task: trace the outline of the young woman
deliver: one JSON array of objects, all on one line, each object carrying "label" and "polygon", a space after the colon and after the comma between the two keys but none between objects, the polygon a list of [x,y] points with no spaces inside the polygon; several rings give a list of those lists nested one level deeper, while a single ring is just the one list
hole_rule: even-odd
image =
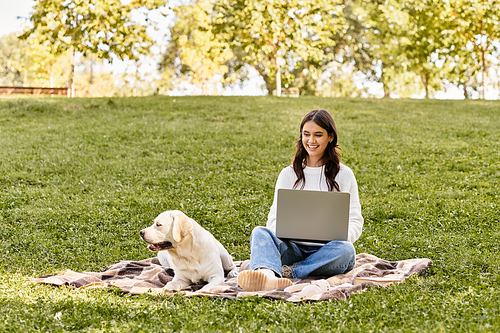
[{"label": "young woman", "polygon": [[[352,170],[340,162],[340,157],[336,127],[331,115],[325,110],[313,110],[307,114],[301,122],[299,139],[296,143],[296,152],[292,164],[281,171],[276,184],[273,204],[270,210],[266,227],[257,226],[252,232],[250,241],[251,249],[251,256],[249,270],[242,271],[238,278],[239,285],[246,291],[272,290],[278,288],[283,288],[292,284],[290,278],[303,278],[310,275],[329,276],[345,273],[353,269],[355,262],[355,250],[352,244],[358,239],[362,231],[363,221],[356,180]],[[348,241],[332,241],[326,244],[307,244],[295,242],[285,242],[275,237],[276,223],[277,192],[279,188],[303,190],[337,191],[350,192],[350,204]]]}]

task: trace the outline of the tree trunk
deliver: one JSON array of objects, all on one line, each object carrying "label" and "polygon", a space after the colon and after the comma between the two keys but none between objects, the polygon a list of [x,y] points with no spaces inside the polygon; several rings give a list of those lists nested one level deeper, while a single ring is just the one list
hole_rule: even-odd
[{"label": "tree trunk", "polygon": [[279,62],[279,57],[276,61],[276,94],[277,96],[281,96],[281,70]]},{"label": "tree trunk", "polygon": [[331,77],[330,92],[330,97],[334,97],[334,92],[335,76],[333,72],[332,73]]},{"label": "tree trunk", "polygon": [[256,65],[257,66],[253,66],[253,67],[259,74],[263,79],[265,83],[266,87],[267,90],[269,95],[272,95],[272,91],[274,87],[274,83],[270,80],[270,78],[267,74]]},{"label": "tree trunk", "polygon": [[68,97],[75,97],[75,84],[74,80],[75,64],[75,51],[74,47],[71,47],[70,50],[70,72],[68,92]]},{"label": "tree trunk", "polygon": [[481,52],[482,68],[482,83],[483,89],[482,96],[483,94],[483,99],[486,99],[487,75],[485,57],[485,49],[483,48],[481,48]]},{"label": "tree trunk", "polygon": [[[136,62],[135,67],[134,81],[133,90],[133,97],[136,97],[137,95],[137,89],[138,71],[138,67]],[[205,85],[203,82],[202,87],[203,95],[205,95],[204,90]]]},{"label": "tree trunk", "polygon": [[389,98],[390,96],[390,90],[387,89],[387,85],[385,81],[384,74],[383,69],[384,71],[384,65],[382,62],[382,72],[380,81],[383,85],[384,94],[384,98]]},{"label": "tree trunk", "polygon": [[467,90],[466,82],[465,80],[463,81],[459,80],[458,83],[459,87],[461,85],[463,86],[464,96],[465,99],[469,99],[469,96]]},{"label": "tree trunk", "polygon": [[54,86],[53,74],[54,70],[53,69],[53,65],[51,65],[50,68],[50,75],[49,80],[50,88],[53,88]]},{"label": "tree trunk", "polygon": [[318,77],[315,84],[315,96],[320,96],[321,92],[321,85],[320,76],[318,73]]},{"label": "tree trunk", "polygon": [[272,95],[272,91],[274,87],[274,85],[271,81],[268,75],[262,75],[263,78],[265,82],[267,91],[268,91],[268,95]]},{"label": "tree trunk", "polygon": [[420,68],[420,74],[421,80],[424,86],[425,90],[425,98],[428,99],[429,99],[429,75],[426,71],[426,73],[424,73],[422,68]]},{"label": "tree trunk", "polygon": [[89,73],[90,71],[89,82],[89,86],[92,86],[93,85],[94,75],[94,70],[93,72],[94,66],[94,61],[95,60],[91,59],[90,64],[90,69]]}]

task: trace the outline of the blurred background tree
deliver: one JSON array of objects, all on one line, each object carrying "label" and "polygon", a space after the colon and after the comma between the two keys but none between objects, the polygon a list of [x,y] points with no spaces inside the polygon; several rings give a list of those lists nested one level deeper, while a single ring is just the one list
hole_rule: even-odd
[{"label": "blurred background tree", "polygon": [[[467,63],[469,68],[474,69],[473,76],[477,71],[477,63],[480,63],[482,96],[484,99],[487,91],[487,76],[489,64],[488,56],[492,56],[495,48],[498,54],[500,46],[498,43],[500,36],[500,1],[496,0],[450,0],[446,7],[449,21],[447,33],[451,36],[448,40],[451,56],[457,56]],[[455,73],[457,75],[468,75],[467,69],[463,69]],[[466,77],[461,77],[461,82],[465,84],[467,80]],[[496,48],[493,44],[496,40],[497,44]]]},{"label": "blurred background tree", "polygon": [[174,12],[176,16],[175,23],[171,30],[171,39],[167,49],[160,63],[160,71],[166,75],[166,80],[170,76],[178,84],[183,81],[201,88],[201,95],[218,95],[217,87],[220,81],[229,72],[227,64],[234,56],[228,44],[214,36],[210,13],[215,1],[203,0],[196,2],[174,7]]},{"label": "blurred background tree", "polygon": [[425,92],[425,98],[429,98],[431,91],[436,91],[442,89],[443,70],[443,66],[446,59],[443,55],[443,44],[444,34],[441,28],[445,23],[446,18],[443,2],[439,0],[409,0],[402,3],[402,9],[407,15],[408,24],[405,27],[405,33],[402,37],[400,51],[406,57],[405,69],[412,72],[418,76]]},{"label": "blurred background tree", "polygon": [[0,77],[0,85],[15,86],[46,86],[53,87],[66,85],[66,74],[68,69],[67,62],[67,54],[63,54],[56,56],[51,52],[50,48],[43,44],[40,44],[39,40],[31,37],[26,40],[22,40],[17,37],[16,32],[0,37],[0,67],[3,74]]},{"label": "blurred background tree", "polygon": [[93,54],[102,59],[112,60],[114,56],[123,59],[137,60],[140,54],[150,54],[150,49],[153,45],[153,41],[146,31],[148,24],[147,17],[144,24],[138,23],[132,19],[132,12],[143,7],[149,10],[157,8],[164,3],[159,0],[133,0],[124,6],[120,0],[36,0],[30,20],[33,27],[25,32],[20,38],[27,39],[31,36],[35,36],[39,43],[48,47],[53,55],[59,55],[65,52],[69,52],[70,58],[69,85],[71,97],[75,95],[75,55],[77,51],[85,57]]},{"label": "blurred background tree", "polygon": [[26,54],[23,50],[27,49],[29,44],[27,41],[19,40],[14,32],[10,34],[0,37],[0,68],[1,72],[0,81],[0,85],[11,86],[23,86],[28,80],[27,76],[28,74],[28,69],[30,61]]},{"label": "blurred background tree", "polygon": [[[73,94],[76,87],[80,96],[104,95],[179,94],[216,95],[247,87],[252,82],[263,82],[260,91],[279,95],[282,88],[299,88],[301,95],[365,97],[432,98],[450,87],[462,91],[465,98],[474,98],[492,96],[499,96],[500,58],[500,0],[335,0],[291,0],[181,0],[174,2],[159,0],[36,0],[30,19],[31,27],[23,33],[20,40],[13,34],[0,37],[0,84],[34,86],[68,86]],[[168,23],[165,45],[151,37],[156,25],[150,15],[160,8]],[[122,69],[116,70],[118,60],[122,61]]]},{"label": "blurred background tree", "polygon": [[[281,96],[282,82],[282,74],[287,84],[295,79],[294,70],[298,68],[304,69],[307,62],[322,63],[332,56],[325,52],[326,48],[335,45],[331,35],[340,29],[344,21],[342,15],[342,2],[323,0],[282,1],[278,0],[224,0],[215,2],[212,13],[212,23],[214,27],[215,38],[228,44],[232,48],[237,48],[242,54],[242,60],[256,70],[266,82],[266,87],[269,93],[276,89],[276,95]],[[316,67],[313,71],[309,70],[318,79]]]}]

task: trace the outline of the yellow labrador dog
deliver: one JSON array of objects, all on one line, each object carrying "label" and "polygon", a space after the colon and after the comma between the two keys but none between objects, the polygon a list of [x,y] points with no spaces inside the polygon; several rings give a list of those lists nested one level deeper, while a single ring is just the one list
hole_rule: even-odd
[{"label": "yellow labrador dog", "polygon": [[162,212],[154,221],[153,225],[140,231],[141,238],[149,244],[148,248],[152,251],[157,252],[160,262],[173,268],[175,275],[172,281],[166,284],[164,288],[173,291],[184,289],[191,284],[203,281],[209,282],[200,290],[208,291],[213,287],[224,282],[224,275],[226,271],[228,277],[234,277],[238,275],[238,271],[230,255],[220,242],[216,240],[214,236],[182,212],[177,210]]}]

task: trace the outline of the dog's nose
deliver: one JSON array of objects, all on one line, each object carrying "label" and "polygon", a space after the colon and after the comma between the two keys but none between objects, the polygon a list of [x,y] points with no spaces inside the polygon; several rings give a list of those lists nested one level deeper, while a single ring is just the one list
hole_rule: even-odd
[{"label": "dog's nose", "polygon": [[141,238],[145,237],[144,236],[145,231],[143,230],[141,230],[140,233]]}]

